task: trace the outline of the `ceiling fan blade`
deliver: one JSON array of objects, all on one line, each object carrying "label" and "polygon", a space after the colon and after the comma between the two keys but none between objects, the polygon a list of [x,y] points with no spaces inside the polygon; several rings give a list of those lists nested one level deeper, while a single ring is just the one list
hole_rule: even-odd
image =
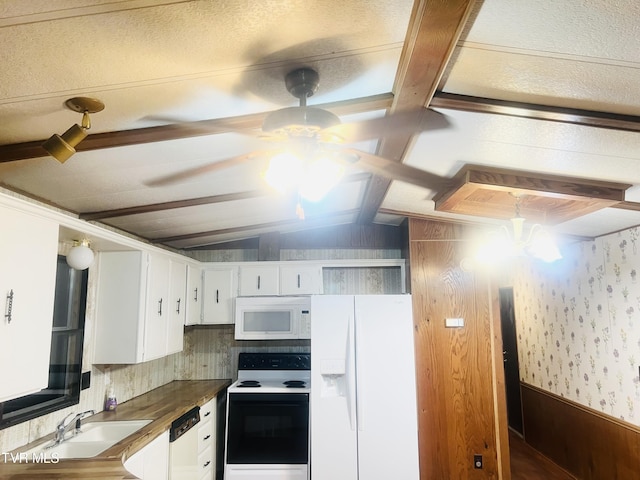
[{"label": "ceiling fan blade", "polygon": [[325,137],[329,141],[338,139],[343,142],[350,143],[400,134],[414,134],[429,130],[448,128],[450,124],[445,115],[427,108],[421,108],[401,111],[383,117],[375,118],[358,122],[341,124],[323,129],[320,133],[321,138]]},{"label": "ceiling fan blade", "polygon": [[154,187],[174,184],[202,174],[209,173],[239,165],[250,161],[270,155],[273,152],[265,151],[257,151],[228,158],[215,162],[158,178],[144,183],[148,186]]},{"label": "ceiling fan blade", "polygon": [[451,179],[444,177],[419,169],[359,150],[355,149],[346,149],[345,151],[359,157],[355,165],[374,174],[393,180],[400,181],[436,191],[441,191],[449,186]]}]

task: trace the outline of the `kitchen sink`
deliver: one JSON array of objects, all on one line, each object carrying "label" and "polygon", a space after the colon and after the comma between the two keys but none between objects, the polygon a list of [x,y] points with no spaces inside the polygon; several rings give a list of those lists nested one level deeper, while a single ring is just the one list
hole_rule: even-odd
[{"label": "kitchen sink", "polygon": [[90,458],[98,455],[125,438],[149,424],[153,420],[132,420],[129,421],[90,422],[83,424],[81,428],[81,432],[50,448],[39,446],[26,453],[31,454],[43,454],[47,457],[68,458]]}]

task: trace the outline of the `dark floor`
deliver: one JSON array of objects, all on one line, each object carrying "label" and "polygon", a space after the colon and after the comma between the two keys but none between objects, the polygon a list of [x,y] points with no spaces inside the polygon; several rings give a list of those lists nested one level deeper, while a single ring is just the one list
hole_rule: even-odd
[{"label": "dark floor", "polygon": [[569,474],[524,442],[524,440],[516,434],[510,431],[509,436],[512,480],[575,480],[575,477]]}]

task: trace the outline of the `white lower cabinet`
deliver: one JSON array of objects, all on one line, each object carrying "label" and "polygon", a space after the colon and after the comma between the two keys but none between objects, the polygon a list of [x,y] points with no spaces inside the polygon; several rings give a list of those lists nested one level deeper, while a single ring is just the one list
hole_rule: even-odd
[{"label": "white lower cabinet", "polygon": [[[96,337],[94,364],[130,364],[144,362],[162,357],[182,349],[184,317],[180,321],[171,316],[177,311],[178,297],[171,294],[171,276],[172,262],[170,257],[162,254],[139,251],[119,251],[115,252],[100,252],[99,257],[96,314]],[[184,264],[177,267],[183,286],[186,279],[186,272]]]},{"label": "white lower cabinet", "polygon": [[0,319],[0,363],[3,368],[3,377],[0,383],[0,402],[38,391],[48,385],[48,381],[58,245],[58,223],[8,207],[0,206],[0,218],[2,225],[0,236],[0,291],[3,315]]},{"label": "white lower cabinet", "polygon": [[171,480],[213,480],[215,476],[215,447],[216,443],[215,438],[216,425],[215,412],[216,400],[215,398],[201,407],[200,412],[200,422],[171,444],[169,466]]},{"label": "white lower cabinet", "polygon": [[201,421],[198,425],[198,463],[200,475],[198,480],[211,480],[215,477],[216,467],[216,428],[216,397],[201,407],[200,413],[201,415]]},{"label": "white lower cabinet", "polygon": [[130,472],[138,478],[144,480],[169,480],[169,431],[165,432],[127,459],[124,463],[124,467]]}]

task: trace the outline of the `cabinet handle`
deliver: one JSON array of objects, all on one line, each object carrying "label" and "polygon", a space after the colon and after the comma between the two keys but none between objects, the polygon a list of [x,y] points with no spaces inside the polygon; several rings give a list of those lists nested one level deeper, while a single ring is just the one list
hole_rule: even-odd
[{"label": "cabinet handle", "polygon": [[297,287],[300,288],[300,274],[298,274],[297,277]]},{"label": "cabinet handle", "polygon": [[206,417],[210,415],[211,413],[211,411],[207,411],[204,415],[204,417]]},{"label": "cabinet handle", "polygon": [[158,303],[159,306],[158,311],[158,315],[161,316],[162,316],[162,304],[163,300],[161,297]]},{"label": "cabinet handle", "polygon": [[203,466],[203,468],[205,468],[212,462],[210,461],[206,461]]},{"label": "cabinet handle", "polygon": [[217,288],[216,293],[216,303],[219,303],[219,291]]},{"label": "cabinet handle", "polygon": [[260,287],[260,279],[261,281],[260,275],[258,275],[257,280],[257,288],[259,291]]},{"label": "cabinet handle", "polygon": [[204,441],[208,440],[211,436],[212,435],[206,435],[203,439]]},{"label": "cabinet handle", "polygon": [[181,298],[178,298],[177,303],[177,311],[176,309],[177,314],[180,314],[180,310]]},{"label": "cabinet handle", "polygon": [[197,302],[198,300],[198,288],[196,287],[194,291],[194,301]]},{"label": "cabinet handle", "polygon": [[7,301],[6,306],[6,310],[5,317],[7,321],[7,323],[11,323],[12,319],[12,307],[14,294],[13,289],[11,289],[6,298]]}]

